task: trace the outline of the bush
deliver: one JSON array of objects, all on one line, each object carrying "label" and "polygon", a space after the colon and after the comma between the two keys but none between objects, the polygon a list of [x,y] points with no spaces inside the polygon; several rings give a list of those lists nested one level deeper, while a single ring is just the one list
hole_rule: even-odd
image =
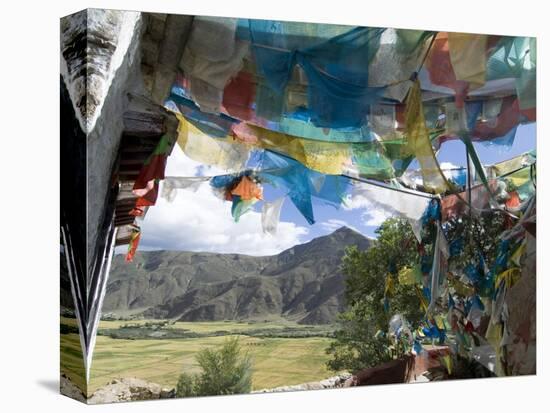
[{"label": "bush", "polygon": [[182,373],[179,377],[176,387],[176,393],[177,397],[187,397],[196,396],[196,377],[192,375],[186,373]]},{"label": "bush", "polygon": [[176,388],[176,396],[181,397],[237,394],[250,393],[252,385],[252,365],[250,357],[247,353],[242,351],[238,338],[233,338],[225,341],[221,348],[217,350],[205,349],[198,353],[196,359],[202,370],[200,374],[190,375],[185,373],[180,376]]}]

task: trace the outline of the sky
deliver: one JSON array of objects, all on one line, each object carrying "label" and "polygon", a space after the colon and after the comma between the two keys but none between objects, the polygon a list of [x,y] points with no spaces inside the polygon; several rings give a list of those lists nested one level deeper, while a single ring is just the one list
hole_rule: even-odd
[{"label": "sky", "polygon": [[[375,231],[384,220],[391,216],[388,212],[375,206],[364,199],[360,200],[348,198],[346,204],[337,209],[313,199],[313,209],[316,223],[310,226],[289,199],[285,199],[276,236],[263,233],[261,223],[261,201],[250,211],[243,215],[238,223],[233,222],[231,214],[231,203],[220,199],[211,191],[208,181],[195,192],[188,190],[178,190],[175,200],[171,203],[159,196],[157,204],[149,209],[141,225],[142,235],[139,250],[160,250],[205,251],[223,253],[236,253],[259,256],[276,254],[293,246],[330,233],[345,225],[369,237],[375,237]],[[488,165],[511,158],[536,148],[536,124],[519,126],[513,145],[509,148],[479,143],[474,144],[482,163]],[[166,176],[209,176],[227,173],[222,170],[193,161],[176,145],[167,163]],[[457,140],[443,143],[437,155],[443,169],[466,165],[465,146]],[[264,184],[264,199],[271,202],[285,193]],[[411,168],[418,168],[413,162]]]}]

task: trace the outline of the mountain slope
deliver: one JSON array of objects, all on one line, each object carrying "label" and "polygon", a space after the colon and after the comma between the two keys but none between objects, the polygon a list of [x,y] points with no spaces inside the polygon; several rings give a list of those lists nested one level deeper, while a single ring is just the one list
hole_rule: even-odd
[{"label": "mountain slope", "polygon": [[235,254],[223,254],[165,251],[139,252],[132,264],[126,264],[121,256],[116,256],[113,263],[103,311],[116,313],[141,312],[147,317],[176,319],[184,321],[241,320],[282,317],[308,324],[331,323],[344,304],[343,294],[344,288],[343,276],[339,268],[346,245],[356,245],[361,249],[369,248],[371,241],[353,230],[343,227],[331,234],[291,248],[275,256],[257,257]]}]

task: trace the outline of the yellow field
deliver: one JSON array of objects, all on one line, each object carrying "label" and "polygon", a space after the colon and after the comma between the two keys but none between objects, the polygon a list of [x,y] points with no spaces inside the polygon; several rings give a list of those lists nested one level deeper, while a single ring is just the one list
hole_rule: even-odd
[{"label": "yellow field", "polygon": [[[174,387],[180,374],[184,371],[189,372],[197,372],[198,368],[195,362],[195,355],[202,349],[218,346],[229,336],[178,339],[140,340],[122,340],[98,335],[95,349],[90,381],[89,394],[116,378],[127,377],[136,377],[170,387]],[[254,367],[253,386],[254,390],[321,380],[332,375],[324,366],[329,357],[324,352],[330,342],[329,338],[321,337],[299,338],[264,338],[252,337],[235,334],[239,336],[244,349],[248,350],[252,358]],[[192,323],[178,322],[174,327],[187,329],[197,332],[228,330],[235,332],[258,328],[283,328],[293,323],[258,323],[218,322]],[[62,370],[78,385],[83,385],[82,381],[77,377],[82,370],[79,361],[79,340],[76,334],[61,334],[62,358]],[[110,321],[101,323],[101,328],[116,328],[128,322]]]}]

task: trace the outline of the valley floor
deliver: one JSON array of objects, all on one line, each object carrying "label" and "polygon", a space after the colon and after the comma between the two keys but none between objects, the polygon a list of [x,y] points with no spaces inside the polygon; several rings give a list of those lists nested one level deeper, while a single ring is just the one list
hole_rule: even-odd
[{"label": "valley floor", "polygon": [[[218,346],[230,335],[240,336],[242,347],[247,350],[253,359],[253,390],[284,386],[325,379],[334,374],[325,368],[328,357],[325,353],[331,339],[327,337],[303,337],[297,338],[275,337],[263,337],[247,335],[251,332],[289,328],[290,323],[272,322],[244,323],[233,322],[177,323],[167,328],[182,328],[206,335],[197,338],[157,339],[116,339],[99,335],[96,344],[91,372],[89,394],[116,378],[134,377],[157,383],[167,387],[175,387],[179,376],[183,372],[195,372],[199,370],[194,358],[201,349]],[[78,376],[79,339],[77,334],[61,334],[62,370],[76,385],[83,385],[82,380]],[[126,322],[102,322],[100,328],[109,329],[122,327]],[[226,330],[227,335],[209,336],[207,334]],[[306,329],[318,328],[318,326],[300,326]]]}]

